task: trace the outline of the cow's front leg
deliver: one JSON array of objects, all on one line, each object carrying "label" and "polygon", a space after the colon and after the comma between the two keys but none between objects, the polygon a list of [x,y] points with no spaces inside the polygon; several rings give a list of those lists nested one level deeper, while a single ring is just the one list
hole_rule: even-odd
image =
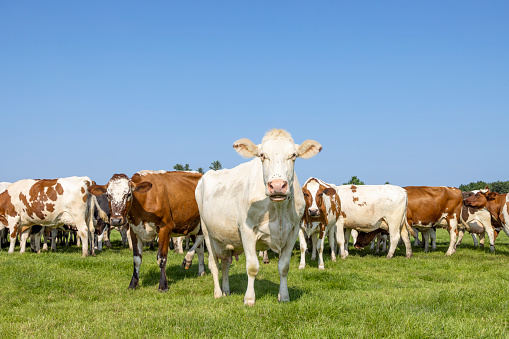
[{"label": "cow's front leg", "polygon": [[32,229],[28,228],[21,234],[20,241],[20,253],[24,253],[26,249],[26,244],[29,234],[31,230]]},{"label": "cow's front leg", "polygon": [[160,278],[158,291],[162,292],[166,292],[168,289],[168,285],[166,273],[167,254],[168,252],[170,236],[171,231],[169,226],[167,225],[160,228],[158,235],[159,237],[159,244],[157,258],[158,265],[160,269]]},{"label": "cow's front leg", "polygon": [[230,294],[229,281],[229,277],[230,261],[226,259],[222,259],[221,261],[222,279],[222,295],[225,296],[231,295]]},{"label": "cow's front leg", "polygon": [[318,269],[320,270],[324,270],[323,252],[324,248],[324,239],[325,233],[322,229],[319,234],[317,245],[318,257]]},{"label": "cow's front leg", "polygon": [[134,289],[138,287],[139,281],[139,273],[142,260],[143,243],[142,239],[133,232],[130,232],[130,236],[133,250],[133,274],[132,279],[129,286],[129,289]]},{"label": "cow's front leg", "polygon": [[291,254],[298,235],[299,227],[294,227],[288,236],[287,241],[281,251],[280,257],[278,263],[278,268],[280,276],[280,285],[278,297],[278,302],[286,302],[290,301],[287,282],[287,277],[290,265]]},{"label": "cow's front leg", "polygon": [[257,255],[256,246],[256,236],[249,227],[243,227],[241,230],[242,241],[246,259],[246,270],[248,277],[248,282],[246,291],[244,299],[244,304],[250,306],[255,305],[255,293],[254,286],[255,278],[259,270],[259,263]]}]

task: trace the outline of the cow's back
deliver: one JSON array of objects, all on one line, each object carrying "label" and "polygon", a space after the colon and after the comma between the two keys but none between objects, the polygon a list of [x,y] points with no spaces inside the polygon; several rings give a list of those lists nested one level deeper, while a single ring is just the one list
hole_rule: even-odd
[{"label": "cow's back", "polygon": [[259,212],[254,209],[249,211],[248,200],[259,201],[258,205],[260,210],[268,208],[262,185],[262,192],[254,186],[252,188],[249,183],[252,174],[256,177],[256,165],[253,160],[249,162],[244,163],[232,169],[225,169],[217,171],[208,171],[202,178],[196,190],[196,198],[201,214],[201,218],[207,226],[208,232],[214,239],[222,244],[233,246],[234,250],[238,252],[242,252],[242,243],[240,233],[238,229],[238,222],[240,217]]},{"label": "cow's back", "polygon": [[199,221],[199,214],[194,192],[202,174],[182,171],[164,172],[159,172],[141,171],[132,176],[132,181],[136,183],[144,181],[152,183],[152,187],[147,193],[134,193],[136,198],[131,209],[134,219],[138,218],[144,221],[149,221],[156,219],[167,221],[170,219],[175,223],[174,233],[181,233],[180,226],[184,227],[190,224],[198,225]]},{"label": "cow's back", "polygon": [[21,180],[10,185],[6,190],[11,198],[11,202],[21,219],[21,224],[27,226],[35,224],[74,224],[74,218],[79,215],[84,215],[87,210],[87,206],[89,195],[87,189],[93,182],[87,177],[69,177],[67,178],[34,180],[30,179]]},{"label": "cow's back", "polygon": [[371,226],[376,223],[382,218],[393,217],[401,218],[405,215],[407,203],[407,195],[404,189],[400,187],[391,185],[342,185],[340,186],[335,186],[341,200],[341,215],[344,217],[345,227],[350,228],[362,229],[366,227],[367,231],[371,230]]},{"label": "cow's back", "polygon": [[403,188],[408,192],[408,217],[412,224],[416,224],[419,223],[423,225],[432,224],[437,222],[447,214],[451,216],[460,217],[461,208],[463,200],[463,195],[459,189],[452,187],[407,186]]}]

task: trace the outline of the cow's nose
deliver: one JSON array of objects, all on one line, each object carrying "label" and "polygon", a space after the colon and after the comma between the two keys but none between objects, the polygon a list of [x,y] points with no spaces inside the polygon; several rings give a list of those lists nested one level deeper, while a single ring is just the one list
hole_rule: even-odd
[{"label": "cow's nose", "polygon": [[124,224],[122,222],[122,218],[113,218],[115,219],[111,219],[111,223],[112,225],[116,225],[116,226]]},{"label": "cow's nose", "polygon": [[287,189],[288,184],[287,181],[285,181],[281,179],[274,179],[276,180],[269,181],[267,184],[269,191],[270,194],[285,194]]},{"label": "cow's nose", "polygon": [[312,208],[308,209],[310,216],[318,216],[319,214],[319,210],[317,209],[310,209]]}]

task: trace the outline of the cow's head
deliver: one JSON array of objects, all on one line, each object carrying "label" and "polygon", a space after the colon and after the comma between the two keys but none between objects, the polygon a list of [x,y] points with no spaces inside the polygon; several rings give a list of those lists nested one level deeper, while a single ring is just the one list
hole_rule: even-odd
[{"label": "cow's head", "polygon": [[320,143],[312,140],[306,140],[301,145],[295,144],[290,134],[284,130],[274,129],[266,133],[261,144],[256,145],[248,139],[244,138],[236,141],[233,146],[238,153],[243,156],[249,158],[256,156],[261,159],[263,170],[263,177],[266,195],[273,201],[284,201],[289,196],[293,195],[292,188],[295,174],[294,169],[294,165],[296,158],[301,157],[306,159],[312,157],[321,151],[322,147]]},{"label": "cow's head", "polygon": [[111,213],[110,222],[113,226],[117,226],[124,225],[127,221],[127,215],[131,207],[133,199],[133,192],[144,193],[148,192],[152,188],[152,184],[148,182],[134,182],[124,174],[115,174],[106,185],[91,185],[88,189],[91,194],[97,195],[106,194],[108,200]]},{"label": "cow's head", "polygon": [[305,215],[312,219],[327,215],[327,207],[324,202],[323,195],[333,197],[336,193],[335,189],[324,184],[322,181],[315,178],[309,178],[304,185],[302,189],[305,198],[306,206]]},{"label": "cow's head", "polygon": [[491,192],[487,187],[483,190],[481,190],[474,194],[464,199],[464,205],[479,208],[485,208],[489,201],[495,200],[497,196],[497,192]]}]

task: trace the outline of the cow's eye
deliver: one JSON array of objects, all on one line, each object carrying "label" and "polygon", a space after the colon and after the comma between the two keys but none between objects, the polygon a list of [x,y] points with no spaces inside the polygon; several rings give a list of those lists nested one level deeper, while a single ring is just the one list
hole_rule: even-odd
[{"label": "cow's eye", "polygon": [[263,153],[262,154],[261,152],[260,157],[262,160],[262,161],[267,159],[266,155]]},{"label": "cow's eye", "polygon": [[292,160],[296,159],[297,155],[296,153],[293,153],[291,157],[289,158],[292,159],[294,159]]}]

